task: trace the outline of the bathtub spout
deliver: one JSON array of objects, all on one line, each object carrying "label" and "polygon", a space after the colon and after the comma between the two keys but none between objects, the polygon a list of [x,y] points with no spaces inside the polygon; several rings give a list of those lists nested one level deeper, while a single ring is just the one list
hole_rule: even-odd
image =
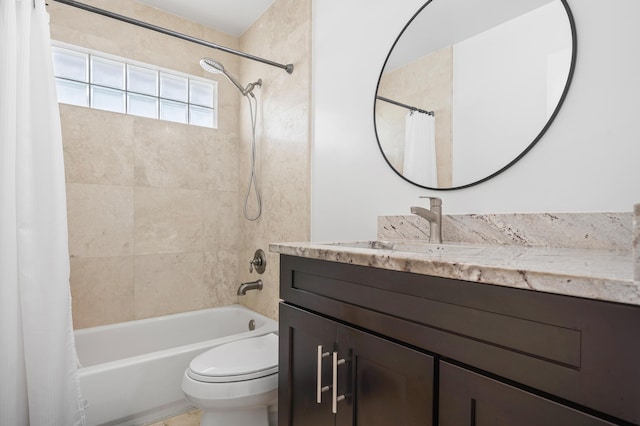
[{"label": "bathtub spout", "polygon": [[239,287],[237,293],[237,295],[241,296],[242,295],[246,295],[247,290],[262,290],[263,286],[263,283],[261,279],[258,279],[257,281],[242,283]]}]

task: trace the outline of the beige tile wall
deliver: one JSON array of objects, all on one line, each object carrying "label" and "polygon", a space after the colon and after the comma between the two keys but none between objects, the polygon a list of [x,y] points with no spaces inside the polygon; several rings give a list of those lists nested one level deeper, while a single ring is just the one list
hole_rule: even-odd
[{"label": "beige tile wall", "polygon": [[[239,217],[238,194],[227,181],[218,177],[219,170],[210,170],[220,162],[237,165],[238,157],[237,136],[219,138],[220,131],[212,130],[65,105],[61,105],[61,113],[65,154],[89,141],[87,152],[82,155],[66,155],[68,213],[74,324],[78,328],[235,303],[237,282],[237,253],[241,222]],[[111,126],[118,128],[121,122],[133,122],[133,137],[101,133],[99,127]],[[113,141],[115,146],[123,146],[122,155],[101,155],[91,151],[91,143],[109,147]],[[114,172],[121,164],[111,167],[109,162],[120,157],[128,157],[127,172],[119,176]],[[86,132],[94,132],[94,136],[87,139],[72,130],[81,119]],[[125,145],[120,137],[131,138]],[[235,144],[224,142],[235,139]]]},{"label": "beige tile wall", "polygon": [[[264,86],[255,92],[259,102],[259,121],[257,133],[259,183],[262,191],[263,207],[262,217],[254,223],[244,220],[241,227],[242,245],[240,252],[239,271],[241,281],[255,280],[259,277],[255,272],[249,275],[248,264],[256,249],[260,248],[267,252],[267,269],[262,277],[264,288],[262,292],[250,292],[241,299],[241,303],[270,317],[277,319],[279,266],[278,254],[268,253],[268,243],[280,241],[308,241],[310,237],[310,107],[311,43],[311,0],[278,0],[241,38],[241,49],[285,64],[294,63],[294,72],[290,75],[283,70],[248,61],[242,63],[241,74],[243,82],[247,82],[262,78]],[[241,106],[240,192],[240,203],[243,204],[250,171],[250,158],[251,137],[247,101]]]},{"label": "beige tile wall", "polygon": [[[80,328],[208,307],[236,303],[237,263],[241,224],[238,214],[238,109],[240,97],[225,79],[219,83],[219,129],[209,129],[66,105],[61,105],[67,186],[71,281],[75,327]],[[49,3],[52,39],[211,79],[217,78],[201,70],[197,61],[204,56],[213,56],[223,61],[230,70],[239,74],[239,60],[235,57],[53,2]],[[108,1],[88,2],[103,8],[234,48],[239,46],[238,39],[128,0]]]},{"label": "beige tile wall", "polygon": [[[219,81],[219,129],[208,129],[61,104],[67,187],[71,277],[75,328],[80,328],[239,302],[235,292],[240,281],[258,278],[248,274],[248,263],[256,247],[266,250],[268,241],[309,239],[309,179],[310,1],[278,0],[244,36],[242,40],[129,0],[84,0],[90,4],[215,43],[296,65],[294,74],[159,34],[54,2],[49,3],[52,39]],[[197,63],[201,57],[213,57],[246,83],[261,77],[265,84],[257,93],[260,104],[258,128],[259,176],[263,192],[264,214],[255,224],[242,218],[242,202],[248,181],[250,136],[246,102],[226,79],[203,72]],[[272,317],[277,317],[277,256],[269,254],[264,291],[243,297],[242,302]]]}]

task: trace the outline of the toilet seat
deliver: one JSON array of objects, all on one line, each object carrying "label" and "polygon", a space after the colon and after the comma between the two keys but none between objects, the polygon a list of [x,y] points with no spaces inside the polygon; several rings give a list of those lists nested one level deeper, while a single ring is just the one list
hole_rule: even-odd
[{"label": "toilet seat", "polygon": [[225,383],[251,380],[277,374],[278,370],[278,336],[272,333],[266,335],[235,341],[215,347],[197,356],[192,360],[186,373],[191,379],[201,382],[210,383]]}]

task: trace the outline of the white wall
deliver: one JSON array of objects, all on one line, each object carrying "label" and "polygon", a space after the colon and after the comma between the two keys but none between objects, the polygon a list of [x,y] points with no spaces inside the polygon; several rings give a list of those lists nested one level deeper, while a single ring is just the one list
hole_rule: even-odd
[{"label": "white wall", "polygon": [[640,30],[637,24],[640,8],[639,0],[569,0],[576,22],[578,37],[578,59],[571,89],[555,122],[537,146],[512,168],[492,180],[467,189],[450,191],[429,191],[410,185],[395,174],[386,164],[378,148],[373,127],[373,102],[377,80],[388,51],[404,24],[422,4],[423,0],[406,0],[391,3],[386,0],[315,0],[313,4],[313,100],[312,241],[376,238],[376,216],[408,213],[410,206],[422,202],[416,198],[420,195],[434,195],[442,197],[444,214],[466,213],[631,211],[633,204],[640,201]]},{"label": "white wall", "polygon": [[479,180],[501,169],[519,155],[537,136],[549,119],[548,108],[548,57],[554,52],[565,52],[566,58],[555,79],[562,80],[557,93],[551,93],[553,105],[552,112],[561,96],[571,63],[571,33],[564,8],[559,1],[547,4],[455,44],[453,48],[453,187],[462,186]]}]

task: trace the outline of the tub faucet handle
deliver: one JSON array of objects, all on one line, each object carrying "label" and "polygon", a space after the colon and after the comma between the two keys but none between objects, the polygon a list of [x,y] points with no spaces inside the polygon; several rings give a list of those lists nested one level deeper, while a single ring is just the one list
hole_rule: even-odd
[{"label": "tub faucet handle", "polygon": [[249,272],[252,273],[255,267],[256,273],[260,274],[264,273],[266,268],[266,257],[264,252],[262,249],[258,249],[254,254],[253,258],[250,262]]}]

